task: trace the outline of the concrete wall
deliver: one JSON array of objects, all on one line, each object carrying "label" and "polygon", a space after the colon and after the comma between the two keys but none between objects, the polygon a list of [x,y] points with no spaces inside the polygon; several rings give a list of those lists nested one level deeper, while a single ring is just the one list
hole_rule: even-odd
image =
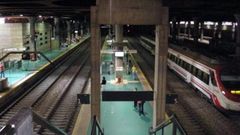
[{"label": "concrete wall", "polygon": [[21,48],[23,44],[22,31],[22,24],[20,23],[8,23],[6,24],[0,24],[0,49],[7,48]]},{"label": "concrete wall", "polygon": [[35,30],[37,34],[37,41],[36,39],[37,50],[42,51],[46,51],[50,50],[51,47],[50,44],[51,37],[49,36],[51,35],[50,32],[50,28],[51,26],[49,24],[45,23],[36,23],[35,28]]},{"label": "concrete wall", "polygon": [[[36,42],[37,50],[39,51],[43,51],[41,52],[47,51],[51,49],[50,40],[51,31],[50,26],[51,28],[50,24],[46,23],[36,23],[35,26],[36,38]],[[30,48],[33,48],[31,44],[30,43],[30,24],[28,23],[26,23],[22,25],[23,29],[22,31],[23,33],[23,46],[30,46]]]},{"label": "concrete wall", "polygon": [[[30,43],[30,24],[28,23],[6,23],[4,24],[0,24],[0,56],[4,55],[5,53],[2,51],[6,48],[24,48],[27,46],[31,46]],[[51,28],[50,24],[44,23],[36,23],[35,25],[35,29],[37,37],[36,40],[37,50],[40,51],[47,51],[51,49],[51,47],[50,42],[51,44],[50,37],[51,33],[50,26]]]}]

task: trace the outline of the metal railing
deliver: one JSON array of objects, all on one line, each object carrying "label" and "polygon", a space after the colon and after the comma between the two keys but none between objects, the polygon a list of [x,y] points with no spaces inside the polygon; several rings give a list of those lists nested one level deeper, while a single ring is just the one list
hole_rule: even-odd
[{"label": "metal railing", "polygon": [[[187,135],[186,131],[184,129],[179,122],[176,116],[176,115],[173,114],[173,115],[166,120],[160,124],[154,129],[151,127],[149,130],[149,135],[165,135],[165,132],[168,135]],[[168,128],[167,129],[167,130],[164,129]],[[166,132],[167,131],[169,132]]]},{"label": "metal railing", "polygon": [[35,53],[39,54],[51,64],[52,64],[52,61],[46,56],[41,52],[37,51],[38,52],[30,51],[11,51],[13,52],[9,52],[0,58],[0,62],[1,61],[7,57],[11,54],[17,54],[30,53],[28,54],[34,53],[35,55]]},{"label": "metal railing", "polygon": [[[2,127],[0,130],[0,135],[12,135],[21,130],[22,131],[28,129],[30,129],[26,127],[32,127],[32,123],[34,122],[49,130],[58,135],[68,135],[68,134],[59,128],[53,125],[36,113],[29,108],[22,108],[20,111],[7,122],[6,126]],[[24,133],[30,134],[34,134],[32,132],[32,130],[28,130]],[[29,124],[26,124],[27,123]]]},{"label": "metal railing", "polygon": [[9,135],[14,133],[14,127],[11,126],[11,125],[7,125],[3,127],[0,129],[0,135]]},{"label": "metal railing", "polygon": [[103,130],[100,126],[99,122],[97,120],[96,116],[94,116],[93,119],[91,133],[90,135],[104,135],[104,131]]}]

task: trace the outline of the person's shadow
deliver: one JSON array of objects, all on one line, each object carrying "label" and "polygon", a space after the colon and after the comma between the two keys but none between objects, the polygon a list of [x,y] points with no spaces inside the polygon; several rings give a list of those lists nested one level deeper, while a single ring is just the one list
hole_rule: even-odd
[{"label": "person's shadow", "polygon": [[149,118],[147,113],[145,111],[143,116],[142,114],[140,118],[144,121],[147,122],[150,122],[150,118]]}]

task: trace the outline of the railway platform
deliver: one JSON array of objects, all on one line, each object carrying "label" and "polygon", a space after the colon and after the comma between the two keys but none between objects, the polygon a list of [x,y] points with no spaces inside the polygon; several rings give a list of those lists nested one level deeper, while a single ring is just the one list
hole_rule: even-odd
[{"label": "railway platform", "polygon": [[[2,101],[1,98],[6,98],[13,93],[18,92],[14,89],[26,81],[31,78],[34,78],[37,72],[38,74],[39,70],[46,68],[49,63],[47,60],[42,57],[41,56],[39,60],[33,61],[30,60],[26,63],[25,64],[24,62],[25,66],[23,70],[23,63],[21,64],[22,66],[21,66],[17,68],[13,63],[9,65],[13,65],[12,66],[7,68],[4,72],[5,72],[5,77],[7,78],[8,84],[8,88],[0,91],[0,102]],[[88,35],[84,37],[77,43],[71,44],[69,47],[65,48],[58,49],[50,51],[47,51],[43,53],[49,60],[54,61],[58,59],[58,58],[62,56],[66,53],[73,49],[76,45],[83,42],[90,37]],[[16,64],[16,61],[15,63]]]},{"label": "railway platform", "polygon": [[[139,115],[138,108],[134,107],[134,101],[101,101],[101,117],[100,124],[104,131],[104,135],[135,135],[133,134],[140,135],[145,135],[149,134],[149,129],[152,125],[153,112],[152,103],[151,101],[146,101],[144,105],[144,115]],[[102,85],[101,91],[136,91],[134,90],[140,91],[153,90],[149,84],[140,68],[134,60],[134,59],[131,55],[132,66],[135,66],[137,69],[137,78],[133,78],[132,74],[130,74],[124,69],[121,83],[118,83],[118,80],[114,71],[112,73],[110,64],[113,62],[113,54],[101,54],[101,60],[102,64],[101,69],[101,78],[105,77],[106,81],[106,85]],[[75,125],[73,132],[73,135],[77,135],[78,133],[85,134],[90,134],[91,127],[90,105],[83,105],[77,119]],[[171,125],[164,128],[164,134],[172,134],[172,127]],[[111,47],[106,44],[106,41],[101,49],[110,51]]]}]

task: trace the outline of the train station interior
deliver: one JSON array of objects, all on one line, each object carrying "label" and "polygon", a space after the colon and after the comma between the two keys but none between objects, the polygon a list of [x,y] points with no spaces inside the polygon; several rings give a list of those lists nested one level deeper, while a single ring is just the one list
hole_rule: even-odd
[{"label": "train station interior", "polygon": [[213,0],[209,1],[203,0],[33,0],[1,0],[0,5],[0,135],[240,135],[240,1],[234,0],[223,1]]}]

